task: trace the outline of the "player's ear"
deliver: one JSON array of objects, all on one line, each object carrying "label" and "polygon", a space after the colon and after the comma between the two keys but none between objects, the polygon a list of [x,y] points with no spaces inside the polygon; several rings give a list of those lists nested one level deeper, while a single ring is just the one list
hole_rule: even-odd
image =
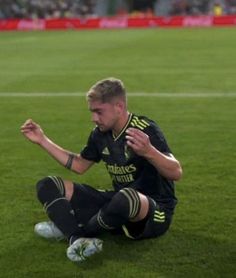
[{"label": "player's ear", "polygon": [[125,107],[125,103],[123,101],[118,99],[115,104],[115,105],[117,109],[118,110],[122,112],[123,112],[123,111]]}]

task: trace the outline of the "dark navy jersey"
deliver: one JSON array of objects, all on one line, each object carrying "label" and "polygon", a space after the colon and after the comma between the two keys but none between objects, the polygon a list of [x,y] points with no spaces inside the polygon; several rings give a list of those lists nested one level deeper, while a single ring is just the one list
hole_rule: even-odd
[{"label": "dark navy jersey", "polygon": [[156,168],[143,157],[136,154],[134,152],[126,143],[126,129],[130,127],[139,129],[148,135],[152,145],[161,152],[167,154],[171,153],[163,134],[157,124],[153,121],[143,116],[137,116],[131,113],[127,123],[118,136],[116,137],[111,133],[113,131],[101,132],[97,126],[89,136],[87,144],[81,152],[81,156],[85,159],[96,162],[103,161],[111,177],[114,189],[117,191],[125,187],[131,187],[144,194],[151,197],[158,202],[159,205],[171,211],[174,209],[177,201],[174,191],[174,181],[168,180],[161,175]]}]

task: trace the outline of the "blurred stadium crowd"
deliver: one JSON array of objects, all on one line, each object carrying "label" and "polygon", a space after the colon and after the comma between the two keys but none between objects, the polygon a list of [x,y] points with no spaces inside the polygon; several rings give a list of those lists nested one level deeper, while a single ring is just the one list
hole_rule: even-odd
[{"label": "blurred stadium crowd", "polygon": [[210,14],[214,15],[231,14],[236,14],[236,0],[7,0],[0,0],[0,19],[25,18],[33,19],[36,18],[67,18],[92,17],[121,14],[129,14],[133,16],[148,15],[164,16],[177,15],[197,15]]},{"label": "blurred stadium crowd", "polygon": [[83,1],[75,0],[10,0],[6,1],[4,0],[0,0],[0,18],[52,18],[75,17],[79,17],[85,15],[89,16],[93,14],[94,6],[96,1],[90,0]]}]

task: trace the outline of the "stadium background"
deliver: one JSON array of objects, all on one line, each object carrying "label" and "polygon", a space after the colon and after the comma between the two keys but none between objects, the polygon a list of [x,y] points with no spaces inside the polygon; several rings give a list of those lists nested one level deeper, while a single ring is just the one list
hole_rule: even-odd
[{"label": "stadium background", "polygon": [[[0,32],[0,166],[0,277],[156,277],[235,277],[235,159],[236,79],[236,27],[201,27],[190,28],[125,28],[82,31],[54,31]],[[80,177],[62,168],[36,146],[27,142],[20,133],[20,126],[28,118],[32,118],[40,123],[48,135],[59,144],[73,151],[79,151],[86,141],[89,130],[93,127],[84,96],[85,92],[95,81],[110,76],[114,76],[122,79],[126,85],[130,110],[138,114],[144,114],[157,121],[166,135],[175,155],[182,163],[184,171],[183,179],[175,185],[179,202],[171,229],[164,237],[140,242],[129,241],[123,237],[104,235],[104,251],[80,265],[73,265],[65,256],[66,244],[44,241],[32,233],[34,224],[45,219],[45,215],[35,196],[34,184],[40,178],[49,174],[62,176],[66,178],[91,184],[98,188],[110,188],[110,180],[102,164],[98,165],[84,176]],[[125,12],[127,17],[146,18],[153,15],[168,18],[178,15],[182,18],[191,16],[203,18],[213,16],[220,19],[235,16],[235,4],[231,1],[158,1],[148,10],[133,8],[134,1],[78,1],[0,1],[0,12],[1,22],[18,19],[67,19],[71,15],[60,10],[46,16],[28,12],[26,4],[34,3],[49,4],[58,3],[66,5],[73,2],[78,4],[77,14],[72,15],[79,20],[103,16],[113,17]],[[82,5],[94,2],[96,9],[91,12]],[[220,14],[216,14],[215,4],[220,4]]]},{"label": "stadium background", "polygon": [[87,17],[108,16],[120,14],[143,15],[148,15],[153,14],[157,16],[186,15],[192,15],[213,14],[218,15],[231,14],[235,14],[236,10],[236,0],[99,0],[101,1],[93,0],[7,0],[9,1],[0,0],[0,18],[36,18],[83,17]]}]

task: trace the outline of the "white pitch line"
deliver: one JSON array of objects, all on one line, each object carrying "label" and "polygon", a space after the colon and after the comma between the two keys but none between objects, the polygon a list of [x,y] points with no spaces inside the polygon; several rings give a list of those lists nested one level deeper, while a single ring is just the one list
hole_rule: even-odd
[{"label": "white pitch line", "polygon": [[10,92],[12,93],[3,92],[1,93],[0,91],[0,97],[80,97],[84,96],[85,98],[86,94],[84,93],[79,93],[81,92],[75,93],[69,93],[63,92],[59,93],[45,92],[25,93],[21,92],[17,93],[18,92]]},{"label": "white pitch line", "polygon": [[[129,94],[128,92],[128,97],[150,97],[171,98],[219,98],[217,97],[222,98],[228,97],[232,98],[236,97],[236,92],[226,93],[219,92],[213,93],[162,93],[164,92],[156,93],[134,92],[130,92]],[[15,97],[67,97],[85,97],[87,93],[77,92],[67,92],[69,93],[63,92],[58,93],[46,92],[25,93],[23,92],[0,92],[0,97],[8,97],[6,98]]]}]

